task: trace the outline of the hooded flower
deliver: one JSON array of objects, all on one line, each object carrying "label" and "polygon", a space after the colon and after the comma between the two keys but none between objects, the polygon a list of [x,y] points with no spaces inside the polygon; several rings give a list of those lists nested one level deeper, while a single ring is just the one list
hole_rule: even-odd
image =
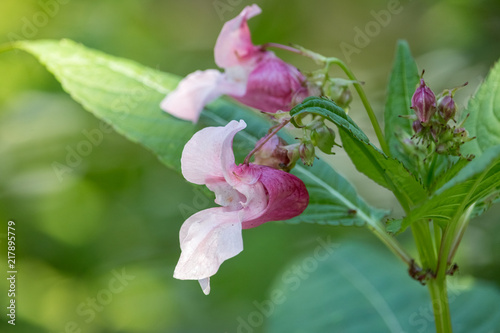
[{"label": "hooded flower", "polygon": [[215,202],[221,206],[200,211],[187,219],[182,226],[180,232],[180,244],[182,252],[173,276],[179,279],[198,280],[205,294],[210,292],[209,278],[216,273],[222,262],[236,255],[243,250],[242,230],[255,227],[269,221],[284,220],[300,215],[307,206],[309,197],[303,182],[294,175],[265,166],[253,164],[236,165],[232,148],[233,139],[237,132],[245,128],[247,124],[242,120],[238,122],[233,120],[224,127],[207,127],[196,133],[184,148],[181,160],[183,176],[189,181],[196,184],[205,184],[216,196]]},{"label": "hooded flower", "polygon": [[224,74],[212,69],[192,73],[179,83],[178,87],[167,96],[161,103],[161,108],[176,117],[196,122],[204,106],[222,95],[232,96],[242,103],[265,112],[274,113],[279,110],[288,111],[296,104],[301,102],[308,94],[305,77],[295,68],[277,57],[273,52],[264,50],[260,47],[252,44],[250,33],[247,20],[261,13],[261,9],[256,4],[245,7],[237,17],[225,23],[215,45],[214,54],[216,64],[225,70]]}]

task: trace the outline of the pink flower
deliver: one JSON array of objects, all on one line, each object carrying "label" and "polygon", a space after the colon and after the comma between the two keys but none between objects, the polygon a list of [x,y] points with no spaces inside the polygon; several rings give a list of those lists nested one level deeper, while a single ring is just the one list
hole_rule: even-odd
[{"label": "pink flower", "polygon": [[301,102],[308,94],[305,77],[295,68],[277,57],[273,52],[264,50],[260,47],[252,44],[250,33],[247,20],[261,13],[261,9],[256,4],[245,7],[237,17],[225,23],[215,45],[214,51],[215,61],[218,66],[226,70],[222,73],[215,70],[198,71],[187,76],[161,103],[162,109],[179,118],[196,122],[204,106],[222,95],[232,96],[244,104],[258,109],[265,112],[274,113],[279,110],[288,111],[296,104]]},{"label": "pink flower", "polygon": [[210,292],[209,278],[216,273],[223,261],[233,257],[243,250],[242,230],[255,227],[269,221],[284,220],[300,215],[307,206],[309,200],[309,196],[303,182],[295,176],[280,170],[254,164],[244,165],[236,165],[232,148],[233,137],[247,125],[242,119],[238,122],[233,120],[224,127],[207,127],[196,133],[184,148],[181,160],[183,176],[189,181],[196,184],[205,184],[216,196],[215,202],[221,206],[200,211],[187,219],[182,226],[180,232],[180,244],[182,252],[173,276],[179,279],[198,280],[205,294]]}]

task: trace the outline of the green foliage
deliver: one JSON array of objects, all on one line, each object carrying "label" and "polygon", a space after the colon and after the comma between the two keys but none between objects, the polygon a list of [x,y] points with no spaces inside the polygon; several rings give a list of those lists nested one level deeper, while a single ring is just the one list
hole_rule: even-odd
[{"label": "green foliage", "polygon": [[412,206],[426,198],[426,192],[420,183],[405,168],[400,162],[395,159],[386,157],[383,153],[370,143],[367,137],[348,115],[332,101],[315,97],[310,97],[290,111],[291,116],[296,116],[305,113],[309,113],[322,116],[330,120],[338,126],[344,149],[346,150],[357,169],[379,184],[393,191],[397,197],[403,200],[407,207]]},{"label": "green foliage", "polygon": [[140,143],[157,155],[163,163],[170,167],[180,171],[180,158],[183,146],[196,130],[195,125],[166,115],[159,107],[159,101],[171,90],[176,87],[179,78],[146,67],[131,61],[111,56],[98,51],[88,49],[81,45],[69,40],[56,41],[48,40],[24,41],[15,43],[15,47],[26,51],[36,56],[61,83],[65,91],[86,109],[113,126],[116,131],[134,142]]},{"label": "green foliage", "polygon": [[490,147],[500,144],[500,62],[497,62],[495,66],[490,71],[487,78],[480,87],[476,94],[469,102],[465,115],[469,114],[469,118],[465,121],[465,127],[471,137],[477,138],[465,144],[462,150],[464,154],[473,154],[477,156],[481,155]]},{"label": "green foliage", "polygon": [[350,136],[345,131],[341,131],[340,134],[344,148],[353,162],[357,169],[382,186],[392,191],[400,199],[402,204],[406,204],[408,208],[417,204],[426,199],[427,193],[422,185],[404,166],[400,161],[386,156],[373,145],[358,141],[354,138]]},{"label": "green foliage", "polygon": [[411,212],[404,220],[402,226],[403,230],[413,222],[423,219],[433,219],[435,222],[443,224],[449,221],[454,221],[460,217],[466,209],[476,202],[491,196],[497,194],[500,182],[500,145],[488,149],[480,156],[476,158],[462,169],[450,180],[436,192],[437,193],[419,207]]},{"label": "green foliage", "polygon": [[341,128],[349,132],[360,141],[368,143],[369,139],[357,125],[345,112],[345,111],[332,101],[324,98],[314,97],[308,97],[300,104],[296,106],[290,111],[290,115],[294,117],[307,113],[319,115],[331,121]]},{"label": "green foliage", "polygon": [[[424,287],[419,287],[416,281],[411,280],[398,262],[385,251],[363,243],[349,242],[351,243],[333,244],[328,248],[320,246],[308,256],[294,262],[276,283],[271,294],[283,296],[275,299],[274,310],[269,319],[267,332],[274,333],[373,332],[428,332],[433,330],[432,306]],[[449,282],[449,296],[454,332],[491,332],[500,325],[500,313],[495,309],[500,299],[500,293],[497,288],[477,281],[453,278]]]},{"label": "green foliage", "polygon": [[[89,111],[112,125],[121,134],[133,141],[142,144],[154,153],[166,165],[180,172],[180,157],[184,145],[201,126],[224,126],[232,119],[244,119],[248,125],[246,130],[237,135],[235,142],[236,157],[241,159],[244,154],[249,151],[270,125],[266,119],[254,112],[224,100],[219,100],[209,105],[203,113],[199,125],[177,119],[162,111],[158,105],[166,94],[176,86],[178,78],[129,61],[107,55],[67,40],[57,41],[46,40],[17,42],[15,47],[26,51],[36,56],[55,76],[69,94]],[[386,212],[369,206],[357,195],[352,185],[325,163],[318,161],[313,169],[298,165],[294,172],[302,178],[311,194],[310,204],[304,213],[293,220],[314,223],[340,225],[349,225],[378,224]],[[360,136],[365,136],[353,123]],[[346,123],[353,122],[345,118]]]},{"label": "green foliage", "polygon": [[438,177],[435,177],[434,181],[431,185],[430,189],[429,189],[432,194],[435,190],[440,188],[450,180],[464,167],[469,163],[469,162],[470,161],[464,158],[459,158],[452,166],[440,172]]},{"label": "green foliage", "polygon": [[391,155],[403,162],[408,167],[412,166],[410,158],[402,149],[401,144],[400,137],[410,137],[412,134],[411,120],[399,117],[402,115],[409,115],[413,114],[411,108],[411,98],[419,81],[419,76],[417,66],[411,55],[408,43],[402,39],[397,45],[396,56],[391,73],[387,90],[387,99],[385,107],[385,136]]},{"label": "green foliage", "polygon": [[295,168],[293,173],[302,179],[306,185],[310,195],[310,202],[305,212],[291,221],[302,221],[312,223],[349,226],[353,225],[357,226],[361,226],[367,223],[374,226],[378,224],[382,218],[388,214],[386,210],[376,209],[366,204],[357,194],[353,186],[346,180],[325,163],[321,161],[315,161],[313,166],[310,168],[299,166]]}]

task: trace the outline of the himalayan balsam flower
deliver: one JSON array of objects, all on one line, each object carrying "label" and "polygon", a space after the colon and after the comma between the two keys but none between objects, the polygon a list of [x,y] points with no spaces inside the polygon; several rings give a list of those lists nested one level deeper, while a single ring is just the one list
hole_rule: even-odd
[{"label": "himalayan balsam flower", "polygon": [[217,272],[222,262],[236,255],[243,250],[242,229],[252,228],[269,221],[284,220],[300,215],[308,204],[309,196],[303,182],[294,175],[265,166],[253,164],[236,165],[232,147],[233,137],[247,125],[242,119],[238,122],[233,120],[224,127],[207,127],[196,133],[186,145],[183,151],[181,161],[183,176],[189,181],[196,184],[205,184],[216,196],[215,202],[221,206],[200,211],[187,219],[182,226],[180,232],[180,244],[182,252],[173,276],[179,279],[198,280],[205,295],[210,292],[209,278]]},{"label": "himalayan balsam flower", "polygon": [[274,113],[279,110],[288,111],[296,104],[301,102],[308,94],[305,77],[295,68],[277,57],[273,52],[264,50],[260,47],[252,44],[250,33],[247,20],[261,13],[261,9],[256,4],[245,7],[237,17],[225,23],[216,43],[214,50],[215,62],[219,67],[225,69],[224,73],[211,69],[192,73],[179,83],[178,87],[167,96],[161,103],[161,108],[176,117],[196,122],[204,106],[222,95],[229,95],[246,105],[250,106],[265,112]]}]

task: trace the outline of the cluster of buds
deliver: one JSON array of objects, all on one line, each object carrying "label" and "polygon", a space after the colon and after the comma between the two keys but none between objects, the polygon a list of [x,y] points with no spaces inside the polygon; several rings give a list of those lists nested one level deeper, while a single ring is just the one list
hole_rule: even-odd
[{"label": "cluster of buds", "polygon": [[326,97],[334,101],[337,105],[345,110],[348,110],[352,99],[352,94],[349,88],[350,85],[358,81],[355,81],[339,78],[330,77],[327,72],[325,74],[325,68],[311,73],[306,73],[309,86],[309,90],[313,95]]},{"label": "cluster of buds", "polygon": [[339,146],[335,141],[336,133],[324,123],[324,119],[320,117],[315,117],[311,122],[306,125],[302,125],[302,120],[296,119],[303,131],[303,135],[300,139],[300,143],[289,144],[283,139],[275,135],[272,127],[268,134],[257,142],[254,150],[247,157],[248,161],[253,154],[255,164],[262,165],[289,172],[295,166],[296,162],[300,159],[304,165],[312,166],[316,157],[316,148],[326,154],[334,154],[333,149],[335,145]]},{"label": "cluster of buds", "polygon": [[294,152],[290,155],[296,159],[300,158],[305,165],[312,166],[316,155],[316,147],[322,152],[326,154],[334,154],[333,147],[336,145],[340,147],[340,145],[335,142],[336,135],[333,129],[332,129],[325,124],[325,120],[322,116],[313,115],[311,120],[306,124],[304,124],[304,117],[308,117],[307,113],[294,118],[296,125],[302,129],[303,133],[300,143],[296,145]]},{"label": "cluster of buds", "polygon": [[458,124],[456,121],[457,106],[453,98],[456,90],[466,85],[451,89],[447,89],[437,96],[434,93],[425,83],[421,76],[420,83],[412,97],[411,107],[416,114],[407,118],[414,120],[412,126],[414,133],[413,138],[418,139],[418,143],[433,147],[433,149],[436,153],[457,156],[461,156],[460,147],[466,142],[472,140],[463,126],[467,116]]}]

